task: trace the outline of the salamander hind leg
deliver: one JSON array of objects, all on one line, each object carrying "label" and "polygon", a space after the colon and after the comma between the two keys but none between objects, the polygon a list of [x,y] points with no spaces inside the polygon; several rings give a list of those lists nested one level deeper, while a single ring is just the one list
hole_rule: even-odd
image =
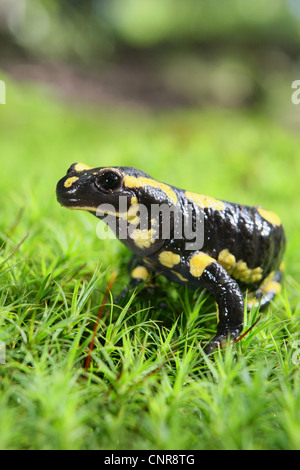
[{"label": "salamander hind leg", "polygon": [[200,252],[192,256],[190,260],[190,271],[193,276],[198,278],[199,284],[207,289],[214,296],[218,306],[219,314],[219,320],[216,334],[205,348],[205,352],[209,354],[218,346],[220,346],[228,340],[233,340],[237,338],[242,330],[243,326],[244,310],[244,301],[242,293],[236,281],[230,277],[226,270],[215,260],[204,253]]},{"label": "salamander hind leg", "polygon": [[281,292],[281,283],[283,275],[282,273],[282,269],[277,269],[279,270],[273,272],[268,276],[264,280],[257,290],[248,294],[247,301],[247,308],[250,310],[253,306],[262,310],[266,308],[277,294]]}]

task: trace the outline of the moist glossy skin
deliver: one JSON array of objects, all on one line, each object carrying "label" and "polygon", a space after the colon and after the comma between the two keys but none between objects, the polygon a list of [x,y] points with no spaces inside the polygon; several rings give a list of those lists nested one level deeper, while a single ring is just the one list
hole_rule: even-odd
[{"label": "moist glossy skin", "polygon": [[[66,175],[57,183],[57,198],[59,203],[71,209],[80,209],[89,211],[109,225],[121,240],[137,257],[138,261],[131,273],[133,285],[143,282],[158,272],[175,283],[185,284],[192,289],[205,288],[214,296],[218,305],[219,317],[216,335],[205,349],[208,354],[217,346],[225,342],[229,337],[233,340],[238,337],[243,327],[244,305],[243,292],[248,289],[248,306],[259,304],[263,309],[280,290],[281,274],[280,266],[285,246],[285,236],[279,217],[272,212],[259,207],[243,206],[187,191],[159,182],[140,170],[124,167],[98,167],[92,168],[77,162],[71,166]],[[178,222],[180,218],[181,224],[190,223],[189,227],[194,234],[197,227],[202,226],[203,244],[195,249],[187,248],[191,238],[187,239],[184,229],[178,239]],[[142,209],[150,210],[154,204],[176,210],[155,219],[150,217],[143,226]],[[163,223],[167,218],[170,223],[170,229],[167,238],[162,231]]]}]

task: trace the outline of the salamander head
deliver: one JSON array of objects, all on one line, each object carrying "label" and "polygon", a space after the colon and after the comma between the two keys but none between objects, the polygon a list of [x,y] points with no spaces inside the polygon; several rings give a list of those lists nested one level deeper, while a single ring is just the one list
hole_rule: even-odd
[{"label": "salamander head", "polygon": [[158,182],[145,173],[134,168],[124,167],[89,167],[81,163],[76,163],[71,165],[66,175],[58,182],[56,190],[57,199],[60,204],[71,209],[80,209],[89,211],[100,217],[100,209],[97,214],[97,209],[103,204],[111,204],[117,212],[120,212],[120,204],[122,200],[122,210],[126,205],[126,211],[133,204],[140,203],[147,205],[167,203],[169,205],[177,203],[177,195],[171,187],[163,183]]},{"label": "salamander head", "polygon": [[[163,183],[158,182],[142,171],[127,167],[89,167],[79,162],[71,165],[66,175],[58,183],[56,189],[57,200],[62,205],[70,209],[79,209],[88,211],[100,218],[113,229],[118,238],[122,239],[135,252],[144,254],[152,252],[162,245],[163,240],[159,239],[159,226],[150,215],[153,204],[159,205],[164,204],[171,206],[177,203],[177,195],[173,188]],[[120,233],[120,226],[123,231]]]}]

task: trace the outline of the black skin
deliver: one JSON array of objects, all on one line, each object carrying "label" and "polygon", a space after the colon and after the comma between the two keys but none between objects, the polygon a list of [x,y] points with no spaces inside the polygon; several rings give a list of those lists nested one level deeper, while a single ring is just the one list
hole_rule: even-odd
[{"label": "black skin", "polygon": [[[285,237],[282,225],[265,219],[256,208],[222,201],[224,204],[222,210],[209,206],[201,209],[204,220],[204,243],[200,251],[186,250],[186,238],[177,239],[174,234],[174,218],[171,217],[171,230],[168,239],[160,236],[147,246],[137,246],[136,241],[129,236],[121,240],[139,259],[138,266],[146,268],[150,275],[160,273],[173,282],[184,284],[193,289],[205,288],[214,296],[218,306],[219,318],[216,335],[205,348],[205,353],[211,353],[215,347],[224,344],[228,339],[235,340],[240,334],[243,328],[244,306],[243,292],[247,289],[254,292],[255,298],[260,300],[262,308],[266,307],[275,295],[273,291],[267,292],[262,290],[263,281],[274,272],[273,281],[280,283],[281,277],[280,265],[285,246]],[[58,202],[65,207],[88,210],[111,226],[116,221],[116,233],[121,222],[124,231],[130,228],[130,223],[112,215],[95,213],[100,204],[110,204],[119,212],[119,197],[123,196],[126,201],[126,210],[131,206],[133,198],[150,209],[151,204],[166,204],[170,207],[174,205],[173,194],[176,198],[176,206],[183,215],[183,221],[192,216],[192,226],[195,227],[195,218],[199,216],[199,205],[187,199],[185,191],[169,185],[157,187],[150,176],[139,170],[126,167],[92,168],[79,164],[73,164],[69,169],[66,176],[59,181],[56,188]],[[243,282],[239,279],[234,279],[217,260],[221,250],[226,250],[238,260],[245,262],[250,270],[261,267],[261,279],[251,282]],[[199,276],[192,275],[190,261],[196,253],[207,255],[211,258]],[[171,267],[161,264],[159,256],[166,251],[171,252],[181,260]],[[132,185],[126,184],[126,177],[135,178],[144,184]],[[144,282],[144,278],[135,278],[132,279],[132,285]],[[192,212],[187,212],[187,202],[193,206]],[[69,184],[64,185],[71,178],[75,179]],[[171,189],[171,195],[165,188]]]}]

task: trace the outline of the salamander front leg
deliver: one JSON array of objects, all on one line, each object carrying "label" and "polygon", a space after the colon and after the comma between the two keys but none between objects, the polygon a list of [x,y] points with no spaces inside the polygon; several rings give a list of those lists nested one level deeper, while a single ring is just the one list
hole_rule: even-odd
[{"label": "salamander front leg", "polygon": [[[138,286],[144,283],[145,287],[141,290],[145,293],[150,292],[156,287],[150,282],[155,273],[155,271],[146,263],[141,258],[134,255],[131,260],[129,264],[130,281],[128,286],[125,288],[123,290],[117,299],[117,303],[126,297],[127,293],[132,291]],[[145,281],[150,281],[148,282],[146,284]]]},{"label": "salamander front leg", "polygon": [[237,283],[230,277],[225,269],[218,263],[214,259],[203,253],[196,253],[190,260],[190,271],[192,275],[199,278],[200,284],[208,290],[215,298],[218,305],[219,313],[219,320],[217,328],[217,333],[205,348],[205,352],[209,355],[216,347],[225,343],[228,339],[233,340],[237,338],[242,330],[243,326],[244,308],[244,300],[240,289]]}]

